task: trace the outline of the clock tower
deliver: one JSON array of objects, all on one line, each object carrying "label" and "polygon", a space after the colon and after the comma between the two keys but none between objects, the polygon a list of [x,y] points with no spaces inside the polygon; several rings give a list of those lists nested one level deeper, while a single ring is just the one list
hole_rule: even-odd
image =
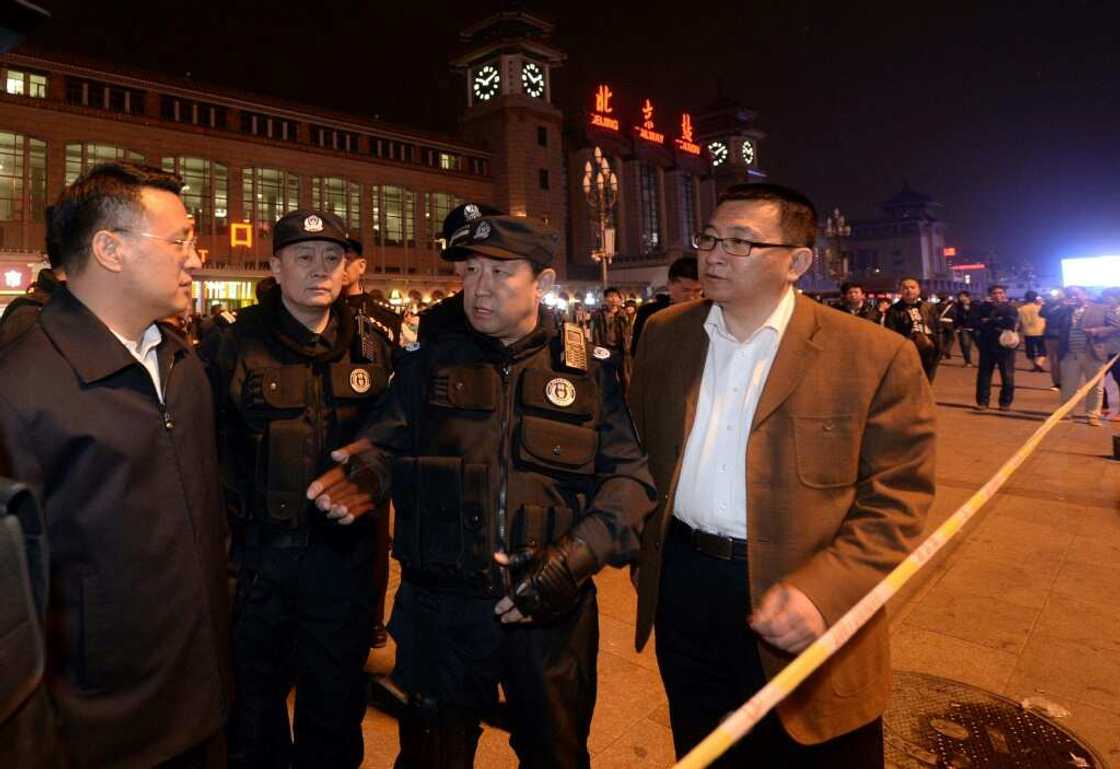
[{"label": "clock tower", "polygon": [[[562,112],[551,102],[551,73],[565,61],[565,55],[549,43],[554,25],[521,9],[500,12],[460,32],[465,51],[450,64],[465,77],[467,107],[461,119],[463,137],[495,153],[492,168],[496,192],[494,204],[513,215],[537,218],[565,236],[567,205],[562,139]],[[555,267],[562,272],[566,259],[566,237],[562,237]]]},{"label": "clock tower", "polygon": [[717,195],[732,184],[765,180],[766,176],[759,163],[759,143],[766,135],[752,125],[757,113],[745,108],[736,101],[722,97],[698,114],[696,119],[697,137],[709,156]]}]

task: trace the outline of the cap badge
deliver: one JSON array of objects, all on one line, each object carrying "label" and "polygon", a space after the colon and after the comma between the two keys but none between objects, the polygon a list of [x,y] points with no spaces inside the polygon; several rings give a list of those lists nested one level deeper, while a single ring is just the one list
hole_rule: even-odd
[{"label": "cap badge", "polygon": [[322,232],[324,228],[323,220],[318,215],[310,215],[303,221],[303,228],[305,232]]},{"label": "cap badge", "polygon": [[490,223],[486,221],[482,221],[475,231],[473,238],[475,240],[482,240],[488,238],[491,233],[491,227]]},{"label": "cap badge", "polygon": [[592,351],[593,356],[597,359],[604,360],[610,358],[611,354],[609,350],[601,346],[595,346]]},{"label": "cap badge", "polygon": [[552,404],[561,407],[567,407],[574,403],[576,395],[576,388],[572,382],[563,378],[554,378],[547,383],[545,390],[545,395]]},{"label": "cap badge", "polygon": [[365,369],[359,368],[355,368],[350,372],[349,381],[352,388],[356,393],[363,394],[370,390],[372,383],[370,375]]},{"label": "cap badge", "polygon": [[464,216],[467,221],[472,221],[481,217],[481,213],[479,207],[474,204],[467,204],[464,209]]}]

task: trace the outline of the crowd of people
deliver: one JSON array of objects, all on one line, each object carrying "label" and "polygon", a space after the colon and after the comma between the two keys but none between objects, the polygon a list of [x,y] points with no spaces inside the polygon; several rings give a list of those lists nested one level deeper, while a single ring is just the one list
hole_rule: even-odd
[{"label": "crowd of people", "polygon": [[[676,753],[683,755],[843,615],[914,548],[933,498],[934,404],[930,383],[955,339],[979,350],[977,403],[983,407],[994,368],[1004,377],[999,404],[1010,406],[1018,331],[1036,365],[1051,368],[1066,393],[1092,372],[1117,317],[1075,289],[1034,311],[1014,308],[998,285],[985,301],[926,302],[917,279],[902,280],[896,303],[868,299],[859,285],[846,284],[838,312],[794,290],[813,259],[818,214],[802,193],[773,184],[732,185],[693,242],[699,256],[672,263],[665,293],[637,308],[611,288],[596,313],[558,314],[543,301],[555,290],[558,234],[535,221],[468,202],[443,222],[444,259],[457,265],[463,290],[422,313],[418,328],[361,292],[362,246],[333,213],[302,209],[283,216],[272,230],[271,280],[260,283],[257,304],[184,330],[199,253],[178,178],[155,168],[113,162],[95,167],[65,188],[49,215],[48,250],[53,272],[0,323],[0,474],[27,483],[42,501],[51,553],[43,683],[0,728],[0,764],[34,767],[358,767],[363,759],[364,666],[369,649],[395,639],[394,682],[408,697],[399,719],[398,769],[466,769],[473,766],[481,728],[505,693],[512,745],[524,767],[586,768],[597,681],[598,612],[593,578],[601,569],[629,567],[636,592],[636,647],[641,650],[654,628]],[[887,617],[881,611],[716,766],[882,767],[889,664]],[[402,575],[388,622],[384,618],[390,547]]]},{"label": "crowd of people", "polygon": [[[927,377],[932,384],[940,361],[950,359],[956,342],[965,367],[976,366],[976,409],[988,410],[994,372],[999,370],[1000,386],[997,404],[1000,410],[1010,410],[1014,399],[1016,354],[1021,348],[1033,372],[1050,372],[1053,385],[1064,403],[1109,360],[1120,351],[1120,289],[1105,289],[1095,302],[1084,287],[1073,286],[1053,290],[1047,298],[1030,289],[1020,300],[1010,300],[1005,285],[989,285],[986,300],[975,303],[969,291],[923,299],[920,280],[906,277],[899,282],[897,301],[867,298],[863,286],[854,282],[843,283],[835,307],[854,316],[878,323],[910,339],[918,350]],[[1083,400],[1084,417],[1089,425],[1100,426],[1105,395],[1111,420],[1120,421],[1120,361]],[[972,362],[975,349],[978,362]]]}]

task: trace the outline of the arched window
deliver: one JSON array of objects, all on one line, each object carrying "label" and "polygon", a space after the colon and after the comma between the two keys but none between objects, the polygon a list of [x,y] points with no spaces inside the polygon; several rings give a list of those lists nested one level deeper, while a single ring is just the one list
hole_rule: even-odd
[{"label": "arched window", "polygon": [[141,163],[145,160],[142,154],[114,145],[87,143],[66,144],[65,177],[65,183],[69,185],[90,168],[102,162],[124,161]]},{"label": "arched window", "polygon": [[184,185],[181,196],[185,205],[195,221],[196,231],[200,234],[225,233],[228,229],[229,182],[227,166],[201,158],[180,156],[163,158],[162,164],[163,170],[180,175]]},{"label": "arched window", "polygon": [[46,142],[14,133],[0,132],[0,221],[23,221],[42,222],[46,198]]}]

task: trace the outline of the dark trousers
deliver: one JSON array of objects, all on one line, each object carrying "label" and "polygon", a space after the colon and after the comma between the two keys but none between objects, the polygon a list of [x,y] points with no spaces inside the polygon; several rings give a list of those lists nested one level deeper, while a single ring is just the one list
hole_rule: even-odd
[{"label": "dark trousers", "polygon": [[944,359],[950,359],[955,335],[953,328],[949,326],[947,327],[942,327],[940,331],[941,341],[941,354]]},{"label": "dark trousers", "polygon": [[[366,707],[364,668],[371,635],[370,586],[372,582],[372,537],[368,527],[352,528],[349,542],[338,536],[335,545],[317,541],[303,547],[260,547],[239,552],[240,568],[233,613],[233,651],[235,695],[229,730],[230,766],[270,769],[293,767],[353,768],[360,766],[363,755],[362,721]],[[294,683],[296,693],[294,723],[290,734],[286,699]]]},{"label": "dark trousers", "polygon": [[400,722],[400,751],[396,769],[470,769],[481,732],[479,720],[497,710],[499,684],[505,694],[510,723],[510,741],[523,769],[588,769],[590,762],[587,743],[597,691],[598,609],[594,587],[587,589],[574,612],[553,624],[501,624],[493,612],[497,599],[475,598],[426,589],[405,580],[398,591],[389,629],[398,646],[394,679],[413,699]]},{"label": "dark trousers", "polygon": [[[678,759],[683,756],[766,683],[758,653],[757,639],[746,624],[751,608],[745,560],[721,560],[698,552],[686,543],[667,538],[655,626],[657,659],[668,697],[674,745]],[[884,766],[882,719],[815,746],[801,745],[788,736],[773,710],[731,750],[710,766],[716,769],[755,767],[865,769]]]},{"label": "dark trousers", "polygon": [[1045,357],[1046,353],[1045,345],[1043,336],[1024,336],[1025,348],[1026,357],[1033,362],[1037,357]]},{"label": "dark trousers", "polygon": [[382,625],[385,620],[385,604],[390,572],[389,563],[391,542],[390,533],[390,504],[387,500],[377,506],[374,512],[375,516],[373,523],[374,530],[373,553],[373,590],[372,597],[373,603],[372,610],[374,625]]},{"label": "dark trousers", "polygon": [[1005,407],[1011,405],[1014,395],[1014,376],[1015,350],[1001,347],[993,348],[980,345],[980,358],[976,382],[976,401],[978,405],[988,405],[994,369],[998,366],[1000,372],[1001,386],[999,397],[999,405]]},{"label": "dark trousers", "polygon": [[961,353],[965,363],[970,365],[972,362],[972,352],[974,340],[971,330],[963,328],[956,331],[958,337]]}]

